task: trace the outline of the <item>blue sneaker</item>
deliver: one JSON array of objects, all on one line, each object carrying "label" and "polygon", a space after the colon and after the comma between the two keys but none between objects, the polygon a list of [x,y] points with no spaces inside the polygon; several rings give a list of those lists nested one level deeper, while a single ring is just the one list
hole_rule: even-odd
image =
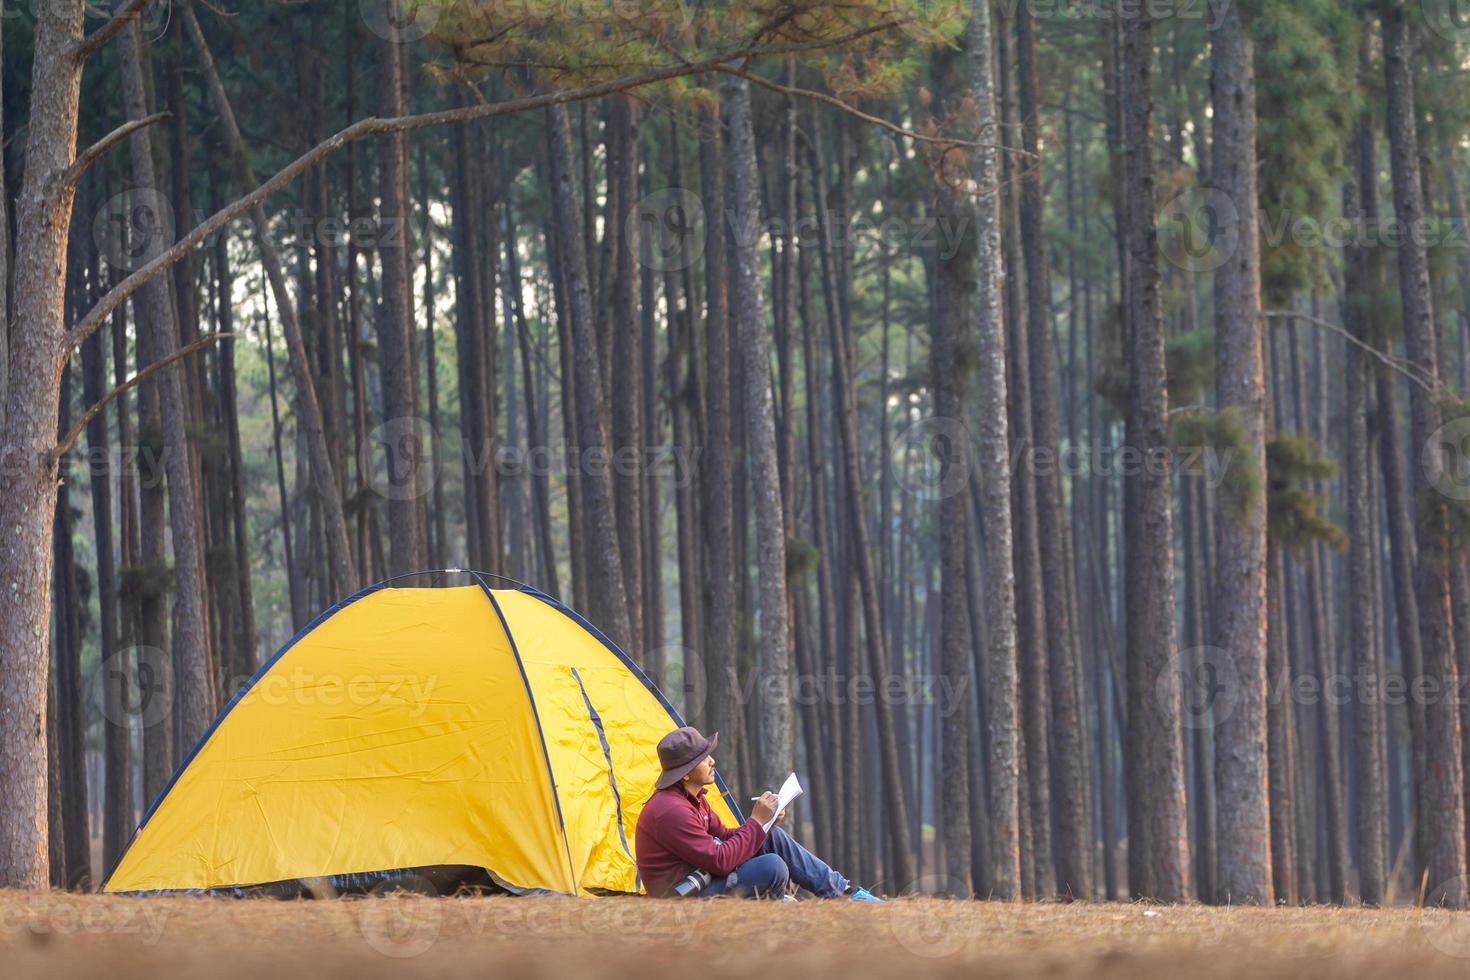
[{"label": "blue sneaker", "polygon": [[851,900],[860,902],[879,903],[885,903],[885,900],[872,893],[862,886],[851,885],[847,893],[847,897]]}]

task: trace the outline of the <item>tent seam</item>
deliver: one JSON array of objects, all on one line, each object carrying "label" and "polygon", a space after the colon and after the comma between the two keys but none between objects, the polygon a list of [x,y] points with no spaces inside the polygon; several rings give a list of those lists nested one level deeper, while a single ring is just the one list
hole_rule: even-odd
[{"label": "tent seam", "polygon": [[477,572],[472,572],[475,578],[495,612],[507,639],[521,676],[532,711],[556,809],[559,828],[562,836],[569,878],[574,895],[579,893],[581,888],[571,856],[569,842],[560,801],[560,796],[540,720],[535,697],[513,634],[501,608],[492,591]]}]

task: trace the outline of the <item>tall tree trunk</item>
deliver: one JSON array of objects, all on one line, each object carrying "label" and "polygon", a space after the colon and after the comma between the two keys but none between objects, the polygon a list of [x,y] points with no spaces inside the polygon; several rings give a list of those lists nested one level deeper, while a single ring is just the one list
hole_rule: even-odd
[{"label": "tall tree trunk", "polygon": [[[130,735],[126,701],[129,672],[128,657],[120,652],[118,633],[118,591],[112,515],[112,459],[107,427],[107,413],[99,412],[87,425],[88,447],[92,455],[91,475],[92,521],[96,550],[100,641],[99,654],[102,705],[104,794],[102,867],[111,868],[120,856],[132,829],[131,782],[129,775]],[[100,331],[82,344],[83,388],[86,404],[96,404],[104,394],[105,372],[103,337]],[[125,402],[118,411],[127,411]]]},{"label": "tall tree trunk", "polygon": [[[1357,855],[1360,896],[1364,905],[1381,905],[1385,902],[1387,882],[1387,807],[1385,761],[1380,750],[1386,721],[1382,694],[1384,676],[1375,638],[1377,632],[1373,569],[1376,527],[1373,519],[1374,501],[1371,495],[1368,410],[1371,388],[1368,359],[1356,344],[1348,344],[1346,377],[1347,447],[1345,478],[1350,543],[1347,595],[1353,672],[1358,696],[1354,705]],[[1348,162],[1354,169],[1343,191],[1343,216],[1374,228],[1378,219],[1377,178],[1371,111],[1360,112]],[[1373,258],[1361,243],[1348,252],[1345,273],[1344,317],[1351,334],[1363,343],[1371,343],[1369,308],[1375,289]],[[1359,75],[1362,85],[1370,82],[1371,60],[1369,37],[1365,32],[1359,47]]]},{"label": "tall tree trunk", "polygon": [[[9,300],[11,293],[11,250],[12,242],[10,218],[10,193],[5,171],[3,154],[0,154],[0,320],[8,326],[0,332],[0,427],[5,424],[9,374],[11,310]],[[4,142],[4,94],[3,78],[0,78],[0,145]],[[0,24],[0,51],[3,51],[3,24]]]},{"label": "tall tree trunk", "polygon": [[[253,672],[258,655],[254,612],[244,470],[236,388],[234,342],[229,342],[220,350],[221,402],[224,415],[229,459],[230,499],[232,510],[233,554],[238,602],[241,612],[237,645],[244,659],[241,665],[247,672]],[[234,321],[232,279],[228,256],[228,239],[222,235],[216,242],[214,262],[218,296],[218,320],[220,333],[234,333]]]},{"label": "tall tree trunk", "polygon": [[1005,273],[1000,245],[999,176],[995,143],[998,134],[990,6],[985,0],[973,0],[969,24],[970,92],[978,143],[971,162],[974,182],[976,288],[974,310],[976,361],[978,366],[975,447],[979,496],[977,509],[986,552],[983,589],[985,599],[984,708],[989,748],[986,771],[989,792],[991,893],[999,899],[1019,899],[1022,881],[1019,830],[1018,694],[1015,577],[1011,562],[1013,545],[1010,504],[1005,332],[999,309]]},{"label": "tall tree trunk", "polygon": [[[155,376],[163,438],[163,461],[168,483],[168,512],[174,558],[175,605],[174,610],[174,642],[179,670],[177,681],[177,730],[182,744],[193,747],[215,716],[212,660],[204,603],[205,587],[201,521],[188,432],[189,417],[184,395],[184,366],[174,362]],[[178,331],[167,278],[156,277],[141,288],[134,307],[139,310],[140,346],[147,364],[167,360],[178,348]],[[148,116],[140,30],[135,19],[124,28],[121,38],[123,90],[127,119],[138,120]],[[163,219],[148,127],[132,132],[129,143],[134,188],[160,209],[153,217]],[[169,241],[149,241],[143,259],[150,259],[172,244],[173,224],[160,221],[158,226]]]},{"label": "tall tree trunk", "polygon": [[[378,249],[381,268],[381,299],[375,319],[379,341],[384,420],[378,438],[386,457],[386,484],[378,488],[387,495],[390,552],[389,575],[401,575],[427,566],[424,529],[420,519],[421,496],[425,488],[424,434],[417,416],[406,225],[407,169],[407,138],[403,132],[384,135],[378,143],[379,182]],[[378,44],[376,71],[379,115],[392,119],[404,114],[404,85],[401,44],[390,36]],[[389,0],[390,9],[398,7],[402,0]]]},{"label": "tall tree trunk", "polygon": [[547,108],[551,188],[561,267],[563,271],[573,351],[574,380],[563,377],[564,385],[571,381],[576,386],[575,425],[579,457],[590,462],[581,468],[579,479],[587,521],[590,616],[616,645],[625,648],[631,637],[618,546],[611,481],[605,465],[593,465],[589,460],[606,458],[608,442],[599,407],[603,400],[586,267],[586,255],[578,222],[572,176],[571,134],[565,107],[557,105]]},{"label": "tall tree trunk", "polygon": [[609,222],[606,237],[618,243],[610,271],[612,300],[610,312],[612,372],[606,374],[611,412],[611,445],[615,460],[613,483],[620,557],[627,594],[630,641],[638,643],[632,654],[642,663],[646,649],[641,618],[646,602],[643,580],[643,480],[645,467],[642,452],[642,379],[637,296],[637,223],[626,220],[637,203],[637,108],[628,97],[616,97],[610,102],[609,124],[612,157],[609,161]]},{"label": "tall tree trunk", "polygon": [[[476,460],[490,458],[492,433],[488,432],[483,406],[488,386],[481,347],[487,337],[484,325],[486,302],[483,278],[485,264],[480,255],[481,238],[476,232],[479,190],[470,142],[470,126],[455,126],[452,137],[454,154],[452,200],[454,248],[456,365],[461,440],[470,450],[461,454],[465,516],[467,561],[473,566],[487,571],[493,557],[489,554],[490,494],[483,468],[476,466]],[[574,532],[580,516],[575,508],[571,514]]]},{"label": "tall tree trunk", "polygon": [[[1450,541],[1446,498],[1439,489],[1446,468],[1440,431],[1442,415],[1436,392],[1417,384],[1410,388],[1412,445],[1423,448],[1420,466],[1415,468],[1415,534],[1419,551],[1415,575],[1424,677],[1436,693],[1425,706],[1422,741],[1414,750],[1425,757],[1419,792],[1423,834],[1421,860],[1428,870],[1428,902],[1460,908],[1466,904],[1465,812],[1459,714],[1452,692],[1460,691],[1451,625],[1449,579]],[[1387,121],[1395,213],[1406,228],[1419,228],[1426,219],[1420,172],[1413,74],[1407,12],[1397,5],[1382,10],[1383,52],[1387,98]],[[1398,250],[1406,353],[1430,385],[1439,382],[1438,350],[1425,241],[1413,234]]]},{"label": "tall tree trunk", "polygon": [[[704,631],[703,672],[708,686],[704,715],[711,730],[726,732],[727,739],[738,739],[742,729],[736,663],[735,582],[731,464],[731,427],[730,352],[725,263],[724,190],[725,184],[721,156],[723,142],[717,102],[700,108],[699,164],[705,235],[704,251],[706,328],[705,412],[700,474],[704,561],[702,572],[702,603]],[[726,779],[740,779],[734,751],[726,759]],[[719,89],[709,80],[707,95],[711,101],[717,100]]]},{"label": "tall tree trunk", "polygon": [[[428,563],[433,568],[443,567],[446,563],[447,533],[442,469],[441,424],[439,409],[436,327],[436,294],[433,264],[434,229],[429,188],[429,163],[425,143],[419,143],[419,182],[420,204],[424,226],[422,245],[423,264],[424,352],[425,396],[432,442],[430,468],[432,511],[426,526]],[[511,438],[511,445],[516,447],[516,440]]]},{"label": "tall tree trunk", "polygon": [[50,669],[51,529],[57,492],[57,466],[45,449],[53,444],[58,422],[59,357],[64,331],[65,256],[73,197],[72,187],[54,180],[73,163],[83,62],[71,50],[83,35],[83,0],[39,5],[35,30],[26,169],[17,208],[17,226],[28,231],[17,243],[15,258],[15,315],[9,326],[9,382],[5,392],[3,444],[36,449],[33,465],[0,469],[0,526],[7,530],[0,548],[0,571],[8,600],[0,605],[0,717],[7,719],[0,729],[0,887],[44,888],[49,881],[47,777],[48,773],[47,712]]},{"label": "tall tree trunk", "polygon": [[757,665],[764,686],[760,702],[761,754],[755,778],[774,787],[795,762],[794,716],[791,698],[792,658],[789,645],[788,598],[786,579],[786,528],[777,455],[766,303],[757,250],[760,224],[759,180],[748,82],[728,75],[722,85],[730,132],[730,159],[735,195],[732,264],[736,329],[742,360],[746,428],[756,529],[760,636]]},{"label": "tall tree trunk", "polygon": [[[84,701],[81,672],[82,646],[78,573],[73,539],[77,517],[71,503],[69,466],[61,469],[63,489],[58,492],[53,540],[56,635],[54,644],[56,674],[53,689],[57,733],[53,771],[56,775],[61,825],[51,824],[51,830],[62,837],[62,867],[52,869],[53,880],[68,889],[86,888],[90,879],[86,783]],[[63,366],[60,393],[59,437],[71,426],[72,373],[69,359]]]},{"label": "tall tree trunk", "polygon": [[[965,406],[968,358],[960,355],[970,321],[969,299],[975,290],[975,256],[970,247],[940,253],[933,258],[934,293],[932,362],[935,413],[952,431],[939,433],[932,446],[940,470],[938,514],[943,531],[939,541],[941,576],[939,587],[939,674],[961,697],[944,712],[941,724],[940,799],[936,814],[945,857],[942,893],[964,898],[972,894],[969,759],[970,631],[966,555],[970,548],[967,492],[970,475],[967,438],[956,436],[967,432]],[[956,229],[967,225],[966,202],[957,189],[965,175],[946,173],[942,156],[933,174],[935,214]],[[933,57],[936,121],[947,129],[958,121],[954,115],[961,100],[950,76],[957,56],[946,52]]]},{"label": "tall tree trunk", "polygon": [[[1070,533],[1064,508],[1060,466],[1041,466],[1022,478],[1034,477],[1040,584],[1046,598],[1044,623],[1050,688],[1053,804],[1056,827],[1056,887],[1062,896],[1092,897],[1091,852],[1092,828],[1088,809],[1086,752],[1082,723],[1083,703],[1069,574]],[[1040,90],[1037,65],[1034,6],[1026,2],[1017,11],[1017,82],[1023,151],[1019,211],[1026,276],[1030,400],[1032,417],[1032,446],[1038,453],[1055,455],[1059,448],[1050,276],[1044,221],[1044,191],[1040,128]]]},{"label": "tall tree trunk", "polygon": [[1214,190],[1234,206],[1233,215],[1226,209],[1220,234],[1234,247],[1214,273],[1217,405],[1222,425],[1238,431],[1238,448],[1248,457],[1238,462],[1244,474],[1222,484],[1216,543],[1216,639],[1225,680],[1228,702],[1220,704],[1215,736],[1218,878],[1214,900],[1226,904],[1272,904],[1267,742],[1265,400],[1257,205],[1255,92],[1253,46],[1244,12],[1232,5],[1211,34],[1211,78],[1213,101],[1212,178]]},{"label": "tall tree trunk", "polygon": [[1174,630],[1172,492],[1170,468],[1156,464],[1169,456],[1164,329],[1161,306],[1158,245],[1154,230],[1154,180],[1152,154],[1152,14],[1146,11],[1124,20],[1123,41],[1125,181],[1129,262],[1126,314],[1131,370],[1131,401],[1127,424],[1127,444],[1142,458],[1153,461],[1128,478],[1134,484],[1130,509],[1135,514],[1126,553],[1128,666],[1129,875],[1134,894],[1174,903],[1187,899],[1188,840],[1178,689],[1163,679],[1175,676],[1178,661]]}]

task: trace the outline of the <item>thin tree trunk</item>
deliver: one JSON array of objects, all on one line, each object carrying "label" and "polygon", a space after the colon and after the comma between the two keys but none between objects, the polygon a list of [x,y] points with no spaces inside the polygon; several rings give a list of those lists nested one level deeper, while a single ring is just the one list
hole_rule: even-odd
[{"label": "thin tree trunk", "polygon": [[[964,697],[948,707],[941,720],[941,799],[935,812],[945,855],[941,893],[963,898],[972,895],[969,756],[970,633],[966,553],[970,549],[967,487],[970,475],[967,439],[945,434],[935,439],[933,446],[940,472],[938,514],[943,531],[939,541],[941,576],[939,587],[939,676],[949,683],[951,691],[964,691]],[[933,260],[934,292],[932,364],[936,417],[952,425],[953,433],[968,432],[965,422],[966,375],[969,365],[959,354],[970,320],[967,298],[975,289],[974,253],[966,247],[937,255]],[[936,215],[954,227],[964,227],[966,202],[956,188],[965,175],[945,173],[942,157],[933,178]],[[947,129],[960,102],[960,92],[951,94],[954,55],[946,53],[933,57],[936,120]]]},{"label": "thin tree trunk", "polygon": [[[1128,478],[1134,485],[1130,510],[1135,516],[1127,547],[1129,736],[1128,767],[1130,885],[1135,894],[1174,903],[1187,899],[1188,840],[1178,690],[1159,679],[1175,675],[1178,663],[1174,632],[1174,609],[1171,475],[1167,468],[1149,464]],[[1127,312],[1131,374],[1127,443],[1140,456],[1154,460],[1168,457],[1167,390],[1158,249],[1153,223],[1154,180],[1152,154],[1152,14],[1148,11],[1124,20],[1122,70],[1127,88],[1123,104],[1129,270]]]},{"label": "thin tree trunk", "polygon": [[[1381,905],[1385,902],[1387,882],[1387,812],[1384,761],[1379,750],[1386,721],[1382,696],[1384,678],[1375,641],[1377,631],[1373,568],[1375,526],[1369,476],[1370,468],[1368,406],[1371,390],[1368,359],[1355,343],[1347,346],[1346,394],[1348,445],[1345,474],[1350,543],[1347,601],[1349,605],[1349,641],[1358,696],[1354,705],[1357,855],[1360,896],[1364,905]],[[1375,158],[1371,111],[1361,111],[1350,154],[1353,173],[1343,188],[1343,216],[1373,228],[1378,218]],[[1363,343],[1372,343],[1367,310],[1375,287],[1372,258],[1361,244],[1348,253],[1345,274],[1344,315],[1349,331]],[[1365,33],[1359,48],[1359,77],[1366,84],[1371,66],[1369,39]]]},{"label": "thin tree trunk", "polygon": [[611,304],[608,313],[611,336],[612,371],[604,375],[608,382],[614,467],[613,485],[620,557],[628,600],[629,640],[639,645],[633,654],[641,663],[646,646],[642,620],[646,599],[643,580],[643,506],[644,458],[642,454],[642,379],[637,296],[637,223],[626,220],[637,199],[637,108],[628,97],[616,97],[610,101],[609,126],[610,149],[614,151],[609,161],[609,223],[604,237],[618,242],[610,273]]},{"label": "thin tree trunk", "polygon": [[722,86],[731,137],[730,158],[735,195],[732,264],[736,329],[742,360],[746,425],[756,530],[760,632],[757,667],[765,686],[760,703],[762,753],[755,777],[774,787],[795,761],[794,713],[790,695],[792,675],[786,575],[786,520],[783,512],[777,450],[765,297],[757,250],[760,223],[759,180],[748,82],[728,75]]},{"label": "thin tree trunk", "polygon": [[[169,521],[174,558],[175,602],[175,648],[178,652],[177,703],[178,732],[182,743],[193,747],[214,717],[215,701],[209,631],[204,607],[205,585],[200,515],[187,428],[189,421],[183,388],[184,368],[175,362],[155,375],[163,437],[164,467],[167,474]],[[148,364],[166,360],[178,350],[178,331],[166,278],[156,277],[143,287],[139,299],[140,340]],[[136,121],[147,116],[140,29],[135,20],[125,27],[121,38],[123,94],[128,119]],[[145,126],[131,134],[129,142],[134,187],[144,194],[158,195],[149,130]],[[149,242],[151,258],[172,242]],[[171,239],[173,227],[159,225]]]},{"label": "thin tree trunk", "polygon": [[[91,478],[92,517],[96,551],[100,643],[99,652],[104,742],[103,866],[110,869],[118,859],[132,829],[129,765],[130,745],[129,718],[125,704],[129,665],[127,656],[119,652],[118,619],[119,602],[112,516],[112,471],[106,412],[99,412],[87,425],[88,446],[92,455]],[[82,346],[84,398],[89,405],[98,403],[104,393],[105,367],[101,334],[89,338]],[[117,410],[128,411],[124,400]]]},{"label": "thin tree trunk", "polygon": [[990,6],[983,0],[973,0],[969,25],[970,91],[978,143],[972,159],[976,229],[976,290],[974,304],[976,360],[978,366],[975,447],[978,480],[980,532],[986,547],[983,590],[985,598],[984,708],[988,739],[987,768],[990,825],[991,895],[1009,901],[1021,897],[1022,876],[1019,831],[1018,695],[1015,576],[1011,563],[1013,549],[1010,505],[1005,331],[999,311],[1004,272],[1000,243],[999,176],[994,145],[997,134]]},{"label": "thin tree trunk", "polygon": [[[1437,694],[1427,699],[1422,739],[1414,750],[1424,756],[1418,801],[1423,814],[1421,860],[1428,871],[1427,902],[1461,909],[1466,903],[1465,811],[1459,715],[1452,692],[1460,691],[1452,631],[1448,564],[1451,550],[1446,497],[1438,490],[1446,472],[1440,433],[1442,414],[1437,393],[1413,384],[1410,390],[1412,444],[1423,448],[1421,465],[1415,468],[1415,535],[1419,549],[1415,577],[1424,678]],[[1395,213],[1405,227],[1418,228],[1426,217],[1421,181],[1408,16],[1402,7],[1382,10],[1383,50],[1387,96],[1387,120]],[[1414,234],[1398,250],[1401,298],[1407,357],[1431,385],[1439,381],[1438,348],[1425,241]]]},{"label": "thin tree trunk", "polygon": [[[1091,821],[1088,810],[1086,751],[1082,719],[1085,708],[1077,661],[1078,653],[1072,592],[1068,584],[1070,535],[1063,498],[1060,466],[1042,466],[1021,478],[1034,477],[1040,584],[1046,598],[1044,623],[1050,688],[1053,804],[1055,824],[1056,887],[1060,895],[1089,898],[1092,892]],[[1022,250],[1026,267],[1027,319],[1032,446],[1042,454],[1057,454],[1059,447],[1051,288],[1044,220],[1044,190],[1040,137],[1040,86],[1038,80],[1035,16],[1032,4],[1026,4],[1016,11],[1017,72],[1022,148],[1028,154],[1021,166],[1019,205]]]},{"label": "thin tree trunk", "polygon": [[[381,268],[381,301],[375,320],[379,341],[384,420],[378,439],[386,456],[386,485],[378,488],[387,495],[390,552],[389,575],[398,575],[422,569],[427,563],[424,529],[419,519],[424,481],[423,434],[418,423],[413,367],[414,363],[406,232],[407,162],[407,136],[401,132],[385,135],[378,143],[379,184],[378,249]],[[376,77],[379,114],[390,119],[404,112],[404,85],[401,45],[395,38],[385,38],[377,47]],[[390,9],[398,7],[400,0],[389,0]]]},{"label": "thin tree trunk", "polygon": [[[69,466],[60,470],[64,489],[58,493],[53,540],[55,591],[54,613],[58,627],[55,642],[56,675],[53,690],[57,733],[55,765],[61,824],[51,824],[52,832],[61,834],[62,867],[52,869],[53,880],[68,889],[88,888],[90,880],[90,839],[87,823],[84,703],[81,672],[82,645],[78,575],[74,543],[76,516],[71,503]],[[63,365],[60,392],[59,436],[71,427],[72,371],[69,361]]]},{"label": "thin tree trunk", "polygon": [[[705,716],[710,729],[725,732],[727,740],[738,739],[741,731],[736,665],[735,580],[732,501],[730,353],[725,260],[724,193],[725,182],[721,160],[722,137],[717,103],[701,107],[699,161],[705,239],[704,256],[706,305],[704,430],[700,472],[704,562],[702,571],[704,644],[703,671],[707,685]],[[741,778],[733,751],[726,760],[726,780]],[[719,90],[710,80],[707,95],[712,102],[717,99]]]},{"label": "thin tree trunk", "polygon": [[1254,52],[1245,13],[1232,5],[1211,34],[1211,77],[1213,101],[1212,179],[1214,189],[1234,205],[1234,218],[1220,232],[1234,247],[1214,275],[1217,403],[1222,424],[1238,431],[1237,445],[1248,457],[1238,463],[1244,474],[1222,484],[1216,543],[1215,631],[1222,663],[1212,666],[1224,670],[1228,702],[1218,705],[1218,724],[1214,731],[1217,791],[1218,875],[1214,900],[1226,904],[1273,904],[1270,846],[1267,739],[1265,403],[1257,202]]},{"label": "thin tree trunk", "polygon": [[605,465],[593,465],[593,458],[606,459],[607,435],[601,417],[602,389],[586,268],[586,257],[576,216],[572,172],[571,134],[565,107],[558,105],[546,109],[553,205],[572,341],[576,392],[575,425],[579,457],[588,463],[581,468],[579,479],[587,521],[590,616],[617,646],[625,647],[631,637],[627,613],[627,600],[621,571],[611,481]]}]

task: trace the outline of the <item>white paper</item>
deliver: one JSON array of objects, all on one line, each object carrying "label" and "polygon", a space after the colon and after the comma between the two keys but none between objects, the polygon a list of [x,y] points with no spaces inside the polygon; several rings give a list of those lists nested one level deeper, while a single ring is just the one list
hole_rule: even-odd
[{"label": "white paper", "polygon": [[763,824],[763,829],[768,832],[787,806],[791,802],[804,792],[796,774],[792,772],[787,778],[778,792],[778,803],[775,815],[768,821]]}]

